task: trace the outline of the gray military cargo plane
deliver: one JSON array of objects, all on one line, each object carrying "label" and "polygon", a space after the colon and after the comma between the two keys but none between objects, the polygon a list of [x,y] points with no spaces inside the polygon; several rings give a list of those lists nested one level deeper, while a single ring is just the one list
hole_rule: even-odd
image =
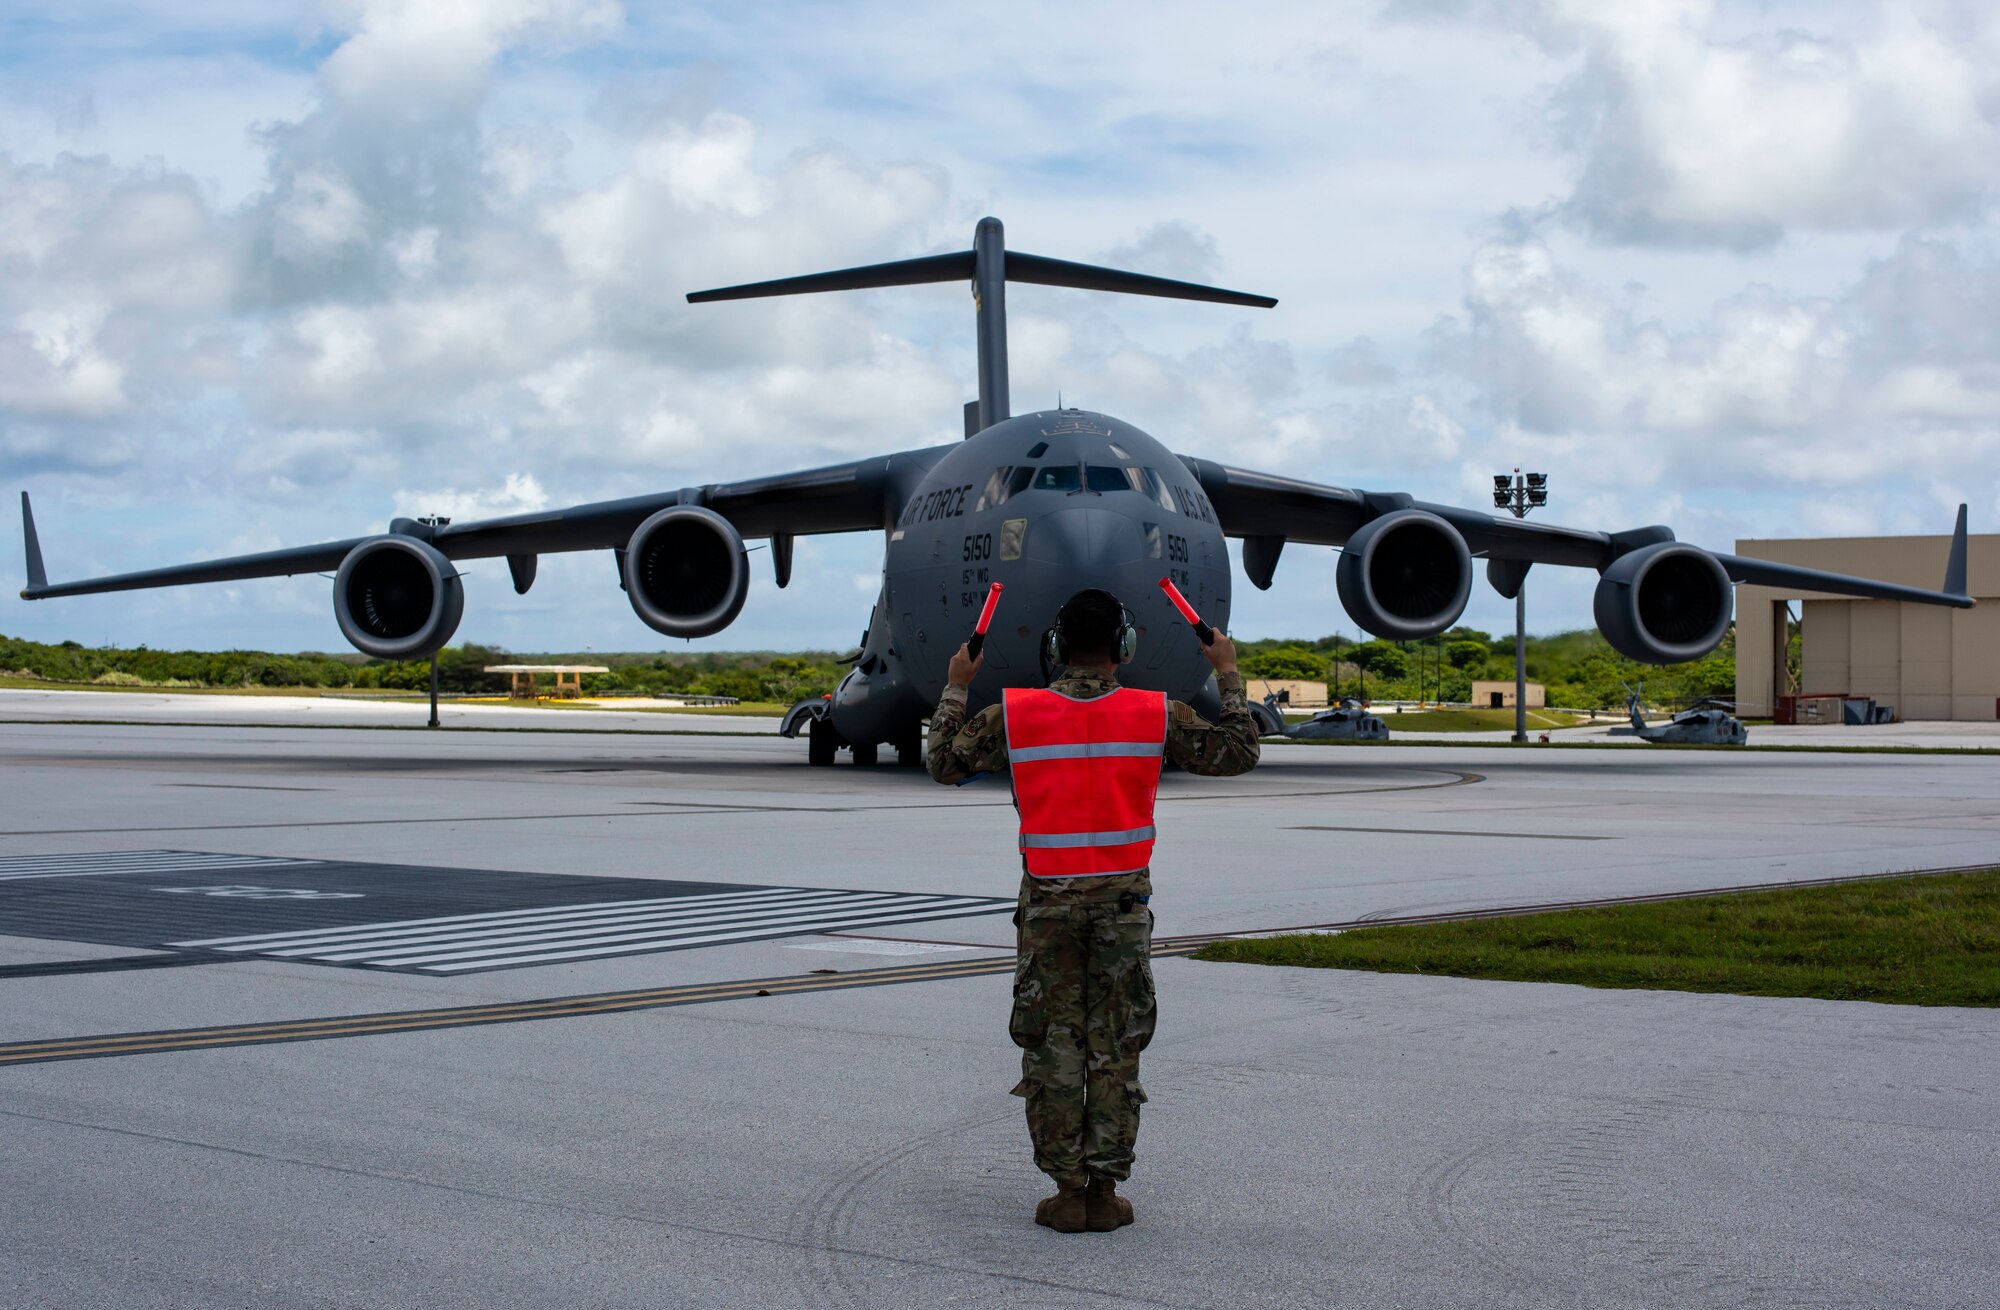
[{"label": "gray military cargo plane", "polygon": [[333,571],[333,612],[345,638],[369,656],[427,658],[452,638],[466,603],[458,561],[505,556],[517,593],[530,589],[542,553],[606,549],[639,620],[668,637],[695,638],[723,631],[741,611],[749,586],[747,539],[767,539],[778,585],[789,583],[797,536],[867,530],[886,534],[882,587],[853,666],[830,697],[787,715],[787,731],[808,728],[812,763],[830,764],[841,747],[865,765],[888,743],[906,764],[919,762],[921,726],[993,580],[1006,589],[973,693],[975,708],[1007,687],[1042,684],[1041,639],[1061,602],[1083,586],[1103,587],[1124,599],[1143,635],[1124,682],[1217,709],[1215,688],[1193,631],[1157,586],[1169,576],[1209,623],[1226,629],[1232,588],[1225,537],[1239,537],[1249,581],[1266,590],[1287,542],[1341,547],[1337,589],[1350,618],[1376,637],[1413,640],[1448,630],[1467,605],[1476,558],[1501,596],[1513,598],[1534,563],[1597,569],[1595,619],[1612,647],[1637,660],[1666,664],[1698,658],[1719,644],[1730,622],[1735,581],[1965,608],[1966,513],[1962,507],[1940,592],[1720,554],[1678,542],[1666,526],[1601,534],[1418,501],[1406,493],[1350,490],[1179,455],[1124,419],[1077,409],[1010,414],[1004,296],[1009,281],[1270,308],[1275,299],[1005,250],[1002,223],[984,218],[968,251],[693,293],[690,303],[941,282],[971,282],[977,322],[978,400],[966,406],[963,441],[818,468],[523,515],[443,525],[396,518],[384,534],[50,585],[25,491],[22,500],[29,599]]}]

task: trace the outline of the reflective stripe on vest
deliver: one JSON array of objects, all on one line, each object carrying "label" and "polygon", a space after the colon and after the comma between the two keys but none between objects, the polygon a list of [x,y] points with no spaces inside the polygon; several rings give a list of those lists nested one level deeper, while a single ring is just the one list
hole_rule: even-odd
[{"label": "reflective stripe on vest", "polygon": [[1167,731],[1167,700],[1163,693],[1122,688],[1100,697],[1079,700],[1051,690],[1009,689],[1003,695],[1009,764],[1020,821],[1020,844],[1027,873],[1040,878],[1099,876],[1137,871],[1149,865],[1155,834],[1153,811]]}]

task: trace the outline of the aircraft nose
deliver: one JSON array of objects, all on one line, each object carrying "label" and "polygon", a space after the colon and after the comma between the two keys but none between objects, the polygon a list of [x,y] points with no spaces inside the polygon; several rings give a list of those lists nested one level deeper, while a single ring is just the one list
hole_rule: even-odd
[{"label": "aircraft nose", "polygon": [[1032,561],[1063,565],[1086,576],[1103,568],[1135,562],[1143,557],[1146,547],[1144,530],[1139,523],[1119,512],[1099,507],[1076,507],[1056,511],[1032,522],[1024,554]]}]

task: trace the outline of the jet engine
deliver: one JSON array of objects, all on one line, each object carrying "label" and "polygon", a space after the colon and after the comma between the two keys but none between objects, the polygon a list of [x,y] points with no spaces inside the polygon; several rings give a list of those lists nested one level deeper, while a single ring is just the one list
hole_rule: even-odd
[{"label": "jet engine", "polygon": [[460,577],[452,561],[427,542],[408,536],[392,534],[363,540],[343,558],[334,580],[334,613],[343,634],[354,647],[366,654],[381,659],[424,659],[446,645],[462,618],[464,598]]},{"label": "jet engine", "polygon": [[691,638],[711,635],[728,626],[741,611],[749,586],[749,572],[743,539],[727,519],[707,508],[681,504],[656,513],[635,529],[622,558],[623,580],[632,608],[649,627],[670,637]]},{"label": "jet engine", "polygon": [[1346,612],[1362,628],[1380,638],[1398,640],[1425,638],[1447,630],[1456,622],[1467,604],[1472,580],[1471,552],[1459,532],[1437,515],[1421,510],[1402,508],[1368,522],[1348,539],[1337,567],[1338,592]]},{"label": "jet engine", "polygon": [[1595,621],[1612,649],[1634,660],[1658,665],[1696,660],[1714,649],[1726,634],[1733,609],[1733,585],[1718,560],[1706,551],[1683,543],[1661,542],[1626,553],[1605,570],[1592,598]]}]

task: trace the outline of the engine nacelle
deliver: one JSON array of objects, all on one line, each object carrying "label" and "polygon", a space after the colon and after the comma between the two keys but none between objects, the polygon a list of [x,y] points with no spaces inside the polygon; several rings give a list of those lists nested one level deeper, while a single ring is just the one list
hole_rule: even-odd
[{"label": "engine nacelle", "polygon": [[346,639],[364,654],[383,659],[425,659],[445,646],[461,621],[464,599],[461,578],[452,562],[432,545],[414,537],[392,534],[369,538],[356,545],[342,561],[335,578],[333,603],[336,619]]},{"label": "engine nacelle", "polygon": [[1733,609],[1733,585],[1716,557],[1695,546],[1664,541],[1632,551],[1606,569],[1593,595],[1595,623],[1613,649],[1635,661],[1665,665],[1695,660],[1714,650],[1727,632]]},{"label": "engine nacelle", "polygon": [[1402,508],[1368,522],[1347,541],[1337,568],[1338,591],[1346,612],[1362,628],[1381,639],[1398,640],[1426,638],[1445,631],[1457,621],[1468,602],[1472,580],[1471,554],[1461,534],[1442,518],[1422,510]]},{"label": "engine nacelle", "polygon": [[747,596],[750,575],[742,537],[726,519],[709,509],[684,504],[657,512],[638,527],[630,538],[623,560],[623,581],[633,609],[650,628],[672,637],[691,638],[711,635],[728,626],[738,616]]}]

